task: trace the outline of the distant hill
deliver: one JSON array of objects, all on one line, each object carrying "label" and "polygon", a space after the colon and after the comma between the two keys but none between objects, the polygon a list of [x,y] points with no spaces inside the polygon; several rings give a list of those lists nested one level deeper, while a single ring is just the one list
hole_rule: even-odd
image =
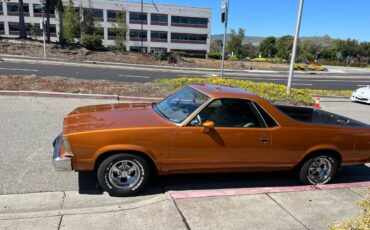
[{"label": "distant hill", "polygon": [[[334,41],[333,40],[330,36],[326,35],[324,36],[314,36],[304,37],[300,37],[300,39],[305,40],[311,40],[317,43],[321,44],[325,46],[332,45],[330,44]],[[259,45],[265,37],[259,36],[247,36],[244,41],[244,44],[246,44],[250,43],[255,46],[259,46]],[[223,34],[218,34],[216,35],[211,35],[211,41],[216,40],[222,40],[223,38]]]}]

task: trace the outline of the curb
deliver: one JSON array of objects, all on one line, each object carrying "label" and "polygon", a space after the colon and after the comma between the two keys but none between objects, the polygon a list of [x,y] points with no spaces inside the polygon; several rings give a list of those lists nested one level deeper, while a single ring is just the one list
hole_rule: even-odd
[{"label": "curb", "polygon": [[86,99],[111,100],[120,101],[128,101],[149,102],[147,103],[153,102],[157,102],[163,98],[138,97],[124,96],[114,95],[92,94],[81,94],[69,93],[55,92],[33,91],[16,91],[0,90],[0,96],[16,96],[37,97],[42,97],[61,98],[65,98]]},{"label": "curb", "polygon": [[295,192],[304,191],[313,191],[328,190],[346,188],[370,187],[370,181],[366,182],[343,183],[335,184],[318,185],[296,186],[272,187],[249,188],[229,189],[210,190],[196,191],[191,191],[171,192],[171,197],[176,200],[192,198],[213,197],[228,196],[249,195],[269,193]]},{"label": "curb", "polygon": [[[43,59],[42,57],[38,57],[26,56],[15,55],[1,54],[0,59],[4,61],[27,63],[54,64],[59,63],[59,64],[75,66],[82,65],[80,66],[87,65],[91,65],[97,67],[100,65],[122,68],[123,67],[130,67],[154,69],[160,68],[166,70],[191,71],[206,71],[211,72],[220,71],[219,69],[211,68],[207,68],[197,67],[193,68],[187,67],[180,67],[174,66],[158,65],[136,64],[115,62],[93,61],[72,61],[64,59],[54,58]],[[242,72],[261,74],[269,74],[274,73],[287,74],[289,71],[261,70],[237,69],[226,69],[223,71],[232,73],[237,72],[244,73]]]}]

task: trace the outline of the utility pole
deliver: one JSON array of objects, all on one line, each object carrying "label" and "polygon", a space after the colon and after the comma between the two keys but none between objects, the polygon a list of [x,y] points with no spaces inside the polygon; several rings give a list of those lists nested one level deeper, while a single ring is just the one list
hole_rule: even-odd
[{"label": "utility pole", "polygon": [[224,76],[224,68],[225,54],[225,50],[227,38],[227,28],[228,22],[229,4],[229,0],[223,0],[221,6],[221,20],[223,24],[224,22],[224,31],[223,44],[222,53],[221,70],[221,78],[225,77]]},{"label": "utility pole", "polygon": [[42,4],[37,6],[36,9],[40,9],[42,13],[42,22],[40,24],[40,28],[42,29],[43,33],[43,55],[44,59],[47,59],[46,41],[45,28],[45,21],[44,16],[45,6],[43,2]]},{"label": "utility pole", "polygon": [[290,94],[293,76],[294,74],[294,66],[296,57],[298,42],[300,29],[301,23],[302,14],[303,10],[304,0],[299,0],[299,7],[296,25],[294,40],[293,47],[292,55],[290,65],[289,77],[287,87],[287,94]]}]

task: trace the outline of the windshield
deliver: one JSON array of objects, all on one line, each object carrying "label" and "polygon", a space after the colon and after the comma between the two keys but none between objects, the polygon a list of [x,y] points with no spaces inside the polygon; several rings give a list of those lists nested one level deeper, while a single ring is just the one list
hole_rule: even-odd
[{"label": "windshield", "polygon": [[190,87],[185,88],[156,105],[156,109],[165,117],[173,122],[180,123],[182,122],[191,114],[209,99],[209,97]]}]

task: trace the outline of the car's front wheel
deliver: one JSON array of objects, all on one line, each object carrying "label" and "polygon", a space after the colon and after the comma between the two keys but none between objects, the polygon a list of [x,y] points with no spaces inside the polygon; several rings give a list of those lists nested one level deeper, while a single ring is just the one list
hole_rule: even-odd
[{"label": "car's front wheel", "polygon": [[139,156],[131,154],[126,153],[122,153],[111,156],[102,161],[97,170],[97,179],[99,184],[103,190],[107,192],[112,196],[127,196],[134,195],[141,191],[145,186],[149,178],[149,167],[147,161],[143,158]]},{"label": "car's front wheel", "polygon": [[339,165],[339,161],[334,157],[330,155],[326,154],[321,154],[310,158],[306,160],[300,168],[299,173],[299,178],[302,183],[308,185],[317,185],[329,183],[335,176],[338,170]]}]

